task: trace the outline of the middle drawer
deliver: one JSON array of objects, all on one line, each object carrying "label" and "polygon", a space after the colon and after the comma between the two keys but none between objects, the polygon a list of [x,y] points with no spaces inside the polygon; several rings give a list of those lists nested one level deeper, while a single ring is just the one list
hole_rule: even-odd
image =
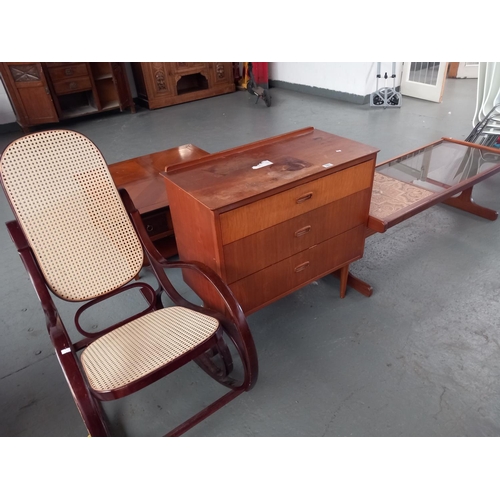
[{"label": "middle drawer", "polygon": [[371,189],[365,189],[351,195],[259,232],[233,242],[223,247],[225,275],[225,282],[231,283],[293,255],[312,246],[359,225],[366,224],[366,215],[370,201]]}]

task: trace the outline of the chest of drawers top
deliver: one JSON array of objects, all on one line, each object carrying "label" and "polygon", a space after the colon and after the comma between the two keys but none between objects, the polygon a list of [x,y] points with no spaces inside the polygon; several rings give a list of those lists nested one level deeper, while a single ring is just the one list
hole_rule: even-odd
[{"label": "chest of drawers top", "polygon": [[348,139],[310,127],[210,155],[206,158],[170,167],[162,175],[211,211],[222,212],[247,204],[335,172],[376,157],[379,149]]}]

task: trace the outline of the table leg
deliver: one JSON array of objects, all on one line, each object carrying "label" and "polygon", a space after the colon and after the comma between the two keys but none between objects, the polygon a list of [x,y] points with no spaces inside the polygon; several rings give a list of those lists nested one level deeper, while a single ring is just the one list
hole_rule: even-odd
[{"label": "table leg", "polygon": [[[373,288],[369,284],[358,278],[352,274],[348,270],[348,266],[345,268],[339,269],[333,273],[336,277],[340,279],[341,283],[340,288],[340,297],[343,298],[345,297],[345,291],[346,287],[343,288],[343,280],[346,280],[346,284],[347,286],[356,290],[363,295],[367,297],[371,296],[373,292]],[[342,274],[344,271],[347,278],[343,278]]]},{"label": "table leg", "polygon": [[346,293],[347,284],[349,272],[349,265],[346,265],[340,269],[340,298],[344,298]]},{"label": "table leg", "polygon": [[472,191],[473,187],[470,187],[462,192],[459,196],[450,198],[442,202],[442,203],[465,211],[492,221],[496,220],[498,216],[498,212],[488,208],[482,206],[475,203],[472,198]]}]

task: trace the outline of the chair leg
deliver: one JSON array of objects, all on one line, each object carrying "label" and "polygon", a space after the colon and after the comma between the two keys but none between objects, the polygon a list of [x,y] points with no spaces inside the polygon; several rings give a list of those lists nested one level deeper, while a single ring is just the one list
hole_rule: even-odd
[{"label": "chair leg", "polygon": [[[218,343],[217,347],[214,347],[196,359],[195,361],[203,370],[220,383],[224,383],[233,369],[232,357],[227,346],[221,347]],[[219,365],[213,360],[218,358],[220,361]]]},{"label": "chair leg", "polygon": [[220,357],[224,365],[225,369],[225,376],[229,375],[232,371],[234,366],[233,363],[233,359],[228,347],[221,336],[217,342],[217,350]]},{"label": "chair leg", "polygon": [[93,405],[94,407],[91,411],[87,405],[85,407],[85,415],[82,409],[82,405],[75,401],[86,426],[90,437],[106,437],[111,435],[105,422],[102,409],[100,407],[100,403],[94,400],[93,401]]},{"label": "chair leg", "polygon": [[90,436],[95,437],[104,437],[110,435],[109,431],[105,422],[104,415],[99,402],[93,397],[84,380],[77,363],[76,356],[69,352],[65,354],[61,354],[60,349],[56,349],[56,354],[73,396],[74,400]]},{"label": "chair leg", "polygon": [[202,369],[215,380],[225,386],[231,388],[239,386],[239,382],[229,376],[233,370],[234,366],[232,356],[228,346],[223,337],[223,331],[221,328],[216,334],[216,344],[206,352],[194,360],[201,369]]}]

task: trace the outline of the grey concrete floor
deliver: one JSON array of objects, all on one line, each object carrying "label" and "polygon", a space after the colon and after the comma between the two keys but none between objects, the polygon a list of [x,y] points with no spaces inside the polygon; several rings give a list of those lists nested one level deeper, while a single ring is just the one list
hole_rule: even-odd
[{"label": "grey concrete floor", "polygon": [[[259,354],[260,374],[257,386],[188,432],[186,436],[500,436],[500,307],[499,222],[490,222],[446,206],[436,206],[382,234],[368,238],[364,258],[351,266],[354,273],[375,287],[369,299],[350,289],[344,299],[339,299],[337,279],[328,276],[247,317]],[[378,109],[272,88],[272,107],[268,108],[245,91],[151,111],[139,107],[137,114],[114,113],[66,122],[59,127],[79,131],[94,141],[110,163],[188,143],[214,152],[307,126],[311,126],[380,148],[379,162],[446,136],[464,140],[472,128],[477,80],[447,80],[442,104],[404,97],[402,108]],[[0,270],[0,436],[86,436],[86,432],[49,342],[43,315],[31,285],[3,224],[13,216],[2,192],[0,196],[0,248],[3,261]],[[115,434],[160,435],[222,393],[219,387],[193,364],[137,394],[105,405]],[[476,201],[500,211],[500,175],[486,180],[474,189]],[[21,133],[0,134],[0,151]],[[59,302],[69,328],[73,305]],[[176,275],[173,279],[188,295],[188,289]],[[126,308],[135,305],[135,299],[127,299]],[[142,277],[152,279],[146,269]]]}]

